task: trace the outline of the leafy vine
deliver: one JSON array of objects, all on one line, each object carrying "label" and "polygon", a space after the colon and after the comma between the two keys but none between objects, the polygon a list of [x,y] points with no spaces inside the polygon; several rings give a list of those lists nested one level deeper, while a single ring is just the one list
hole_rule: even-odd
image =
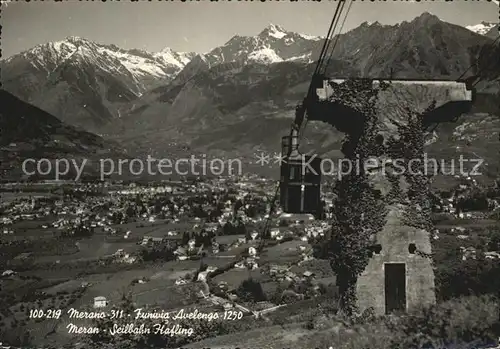
[{"label": "leafy vine", "polygon": [[[373,243],[373,237],[385,225],[386,204],[379,190],[374,187],[370,180],[370,173],[362,165],[354,171],[344,168],[342,173],[350,173],[338,181],[334,190],[337,194],[337,198],[334,204],[334,214],[329,250],[330,265],[336,274],[340,297],[339,302],[339,309],[347,316],[352,316],[357,310],[356,282],[359,276],[365,269],[372,254],[370,247]],[[352,125],[346,139],[348,146],[343,148],[344,155],[353,162],[363,165],[368,158],[381,156],[384,150],[377,140],[379,130],[377,121],[378,115],[376,107],[379,91],[387,88],[387,84],[382,82],[375,88],[371,80],[364,80],[348,81],[340,85],[332,85],[336,96],[346,105],[363,116],[361,125]]]},{"label": "leafy vine", "polygon": [[[402,224],[427,230],[431,227],[429,195],[429,179],[426,175],[423,159],[424,149],[423,115],[435,108],[433,103],[423,114],[413,112],[408,108],[403,109],[405,122],[394,122],[395,129],[390,132],[387,140],[382,136],[387,129],[380,119],[382,112],[379,108],[380,91],[386,90],[390,85],[381,81],[377,86],[371,79],[345,81],[341,84],[330,84],[334,92],[330,102],[339,102],[353,111],[351,120],[336,120],[331,124],[346,132],[346,139],[342,151],[351,163],[363,164],[354,171],[350,168],[342,168],[342,173],[349,173],[337,182],[334,191],[337,195],[334,208],[330,238],[327,244],[328,257],[332,268],[336,274],[340,297],[339,308],[344,315],[351,316],[358,312],[357,303],[356,286],[358,278],[365,270],[372,255],[377,233],[383,229],[386,223],[386,218],[390,204],[404,207]],[[380,181],[375,176],[380,175],[380,169],[368,169],[363,165],[373,157],[380,166],[380,161],[396,159],[409,170],[401,174],[385,170]],[[407,182],[405,191],[401,185],[402,179]],[[386,190],[382,192],[377,184],[381,184]]]}]

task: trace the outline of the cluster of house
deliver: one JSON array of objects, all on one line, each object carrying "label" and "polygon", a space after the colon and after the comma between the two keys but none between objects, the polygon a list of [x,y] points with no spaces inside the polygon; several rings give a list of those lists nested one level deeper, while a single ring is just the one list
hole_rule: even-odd
[{"label": "cluster of house", "polygon": [[[252,195],[252,199],[235,211],[235,202],[244,199],[252,190],[260,188],[260,182],[245,177],[242,181],[234,182],[223,179],[216,179],[193,183],[183,182],[176,182],[168,185],[138,186],[132,183],[124,189],[123,186],[115,186],[106,190],[109,195],[86,195],[84,199],[80,197],[69,195],[63,196],[22,199],[17,200],[6,207],[0,226],[4,228],[6,234],[15,233],[7,227],[17,221],[28,219],[32,220],[48,216],[57,216],[53,222],[43,224],[42,228],[46,229],[50,228],[65,229],[69,233],[83,224],[86,229],[101,228],[112,235],[118,233],[113,225],[127,222],[129,218],[142,220],[153,223],[159,219],[170,219],[176,223],[184,218],[200,220],[199,213],[200,208],[203,214],[211,214],[210,220],[223,225],[237,218],[242,223],[262,221],[263,217],[248,217],[246,213],[251,206],[260,200],[258,195]],[[76,192],[89,190],[86,185],[71,189]],[[107,213],[92,214],[97,209],[105,209]],[[170,193],[168,200],[165,200],[165,193]],[[247,188],[239,193],[236,188]],[[157,203],[161,203],[160,210]]]},{"label": "cluster of house", "polygon": [[[270,237],[278,241],[283,240],[285,237],[290,236],[299,237],[302,241],[306,242],[311,239],[323,236],[329,230],[330,226],[327,222],[323,221],[315,221],[312,217],[305,220],[295,220],[285,227],[278,227],[270,229]],[[279,222],[283,223],[283,219],[280,218]],[[285,214],[280,217],[286,216]],[[298,228],[300,229],[293,229]]]},{"label": "cluster of house", "polygon": [[1,222],[3,226],[8,226],[20,221],[31,220],[37,219],[50,214],[50,210],[41,210],[35,211],[35,199],[33,198],[30,199],[24,198],[17,200],[9,205],[5,208]]},{"label": "cluster of house", "polygon": [[[470,236],[466,228],[459,226],[450,229],[450,232],[455,235],[456,238],[463,241],[469,240]],[[477,252],[474,247],[467,247],[461,246],[460,249],[462,256],[463,261],[470,259],[476,259]],[[500,259],[500,253],[495,251],[489,251],[483,252],[485,259]],[[439,229],[434,229],[431,235],[432,239],[438,240],[440,236],[440,232]]]},{"label": "cluster of house", "polygon": [[327,222],[323,221],[319,221],[321,222],[316,222],[310,225],[305,227],[305,236],[308,238],[315,238],[319,237],[324,236],[326,232],[330,229],[330,225]]},{"label": "cluster of house", "polygon": [[98,214],[94,215],[88,215],[82,212],[81,211],[80,216],[73,218],[60,218],[49,224],[42,225],[42,228],[46,229],[50,227],[61,229],[68,229],[75,228],[83,224],[85,228],[95,228],[102,227],[106,231],[113,230],[110,228],[111,222],[107,216],[102,216]]},{"label": "cluster of house", "polygon": [[[457,207],[459,201],[466,198],[468,193],[480,189],[476,180],[469,176],[462,176],[455,175],[455,178],[461,180],[461,184],[457,186],[450,197],[446,198],[440,198],[439,203],[434,204],[434,211],[437,212],[449,213],[460,219],[481,218],[486,218],[488,213],[480,212],[460,212]],[[500,210],[500,198],[487,198],[488,206],[488,211],[495,211]]]},{"label": "cluster of house", "polygon": [[12,270],[4,270],[6,271],[2,272],[2,277],[8,277],[16,275],[16,272]]},{"label": "cluster of house", "polygon": [[90,228],[105,227],[111,223],[108,216],[91,215],[92,208],[109,203],[109,198],[96,197],[98,198],[89,197],[84,202],[76,199],[57,200],[49,198],[33,198],[27,199],[21,199],[8,207],[4,212],[1,223],[4,228],[17,222],[27,220],[34,220],[49,216],[53,216],[58,217],[50,223],[42,224],[41,228],[45,229],[49,228],[66,229],[70,230],[84,223]]},{"label": "cluster of house", "polygon": [[137,261],[137,256],[133,254],[125,252],[123,249],[119,249],[114,253],[114,257],[116,262],[125,263],[131,264]]},{"label": "cluster of house", "polygon": [[8,228],[4,226],[3,231],[2,230],[3,234],[14,234],[14,230]]},{"label": "cluster of house", "polygon": [[257,249],[253,246],[249,246],[247,253],[248,255],[243,259],[235,264],[235,268],[242,269],[254,270],[258,268],[259,268],[258,261],[259,258]]},{"label": "cluster of house", "polygon": [[195,243],[196,245],[196,243],[194,239],[190,239],[187,244],[187,246],[179,246],[174,252],[178,261],[179,259],[180,261],[189,259],[190,256],[201,254],[203,246],[196,248]]},{"label": "cluster of house", "polygon": [[[476,258],[477,253],[476,249],[472,247],[465,247],[461,246],[460,248],[462,255],[462,260],[474,259],[474,261],[477,257]],[[491,251],[489,252],[483,252],[485,258],[488,259],[500,260],[500,253],[495,251]]]},{"label": "cluster of house", "polygon": [[[148,221],[153,222],[158,219],[170,218],[176,220],[188,217],[188,218],[199,217],[200,214],[209,215],[211,220],[223,225],[227,222],[232,220],[236,217],[244,223],[252,221],[256,222],[263,218],[249,218],[246,211],[253,205],[258,204],[258,199],[253,199],[242,206],[235,209],[235,201],[242,200],[252,191],[243,191],[239,192],[234,189],[241,185],[241,182],[233,183],[220,179],[203,182],[200,181],[194,184],[184,183],[178,183],[174,186],[160,186],[136,187],[116,191],[117,196],[126,200],[129,198],[140,199],[141,205],[146,208],[140,213],[140,217]],[[165,203],[159,209],[157,198],[164,197],[165,192],[171,194],[169,204]]]},{"label": "cluster of house", "polygon": [[269,266],[269,272],[270,276],[274,277],[278,281],[291,281],[298,282],[307,281],[311,281],[315,278],[315,274],[312,272],[307,270],[300,275],[298,275],[291,271],[291,266],[285,265],[280,265],[274,264]]}]

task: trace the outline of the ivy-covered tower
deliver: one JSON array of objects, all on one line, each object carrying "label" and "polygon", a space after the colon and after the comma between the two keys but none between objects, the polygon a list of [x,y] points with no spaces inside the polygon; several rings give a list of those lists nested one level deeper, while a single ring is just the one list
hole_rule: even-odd
[{"label": "ivy-covered tower", "polygon": [[436,169],[424,161],[424,128],[430,124],[451,121],[471,108],[472,94],[464,83],[449,81],[381,81],[364,79],[325,81],[323,88],[316,91],[320,101],[309,109],[309,120],[320,120],[330,124],[347,135],[342,150],[346,158],[351,160],[349,165],[344,161],[343,176],[334,189],[338,198],[335,204],[335,217],[332,223],[331,263],[337,274],[337,282],[341,295],[341,308],[348,313],[370,309],[379,315],[396,311],[407,311],[413,307],[435,303],[434,277],[431,253],[430,233],[431,229],[429,194],[429,176]]}]

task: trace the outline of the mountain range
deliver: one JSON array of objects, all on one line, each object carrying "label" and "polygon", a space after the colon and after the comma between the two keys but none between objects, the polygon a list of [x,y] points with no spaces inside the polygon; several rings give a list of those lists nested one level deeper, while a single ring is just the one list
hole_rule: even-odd
[{"label": "mountain range", "polygon": [[[249,159],[259,150],[279,151],[280,136],[287,133],[297,104],[304,96],[325,39],[292,32],[272,23],[254,37],[235,36],[223,45],[203,54],[177,53],[169,49],[154,53],[137,50],[124,50],[112,45],[103,45],[76,37],[41,45],[0,62],[3,88],[19,98],[56,116],[64,122],[121,143],[129,152],[159,156],[197,152],[220,156],[242,156]],[[442,21],[434,15],[425,13],[411,21],[393,25],[367,22],[335,38],[335,49],[326,74],[333,77],[411,78],[420,79],[431,78],[456,79],[469,68],[468,74],[476,74],[480,71],[484,81],[476,87],[488,102],[477,111],[487,118],[496,111],[500,82],[500,63],[491,58],[499,54],[491,48],[490,32],[496,29],[483,22],[481,27],[462,27]],[[312,122],[306,131],[305,145],[338,156],[343,134]]]},{"label": "mountain range", "polygon": [[[52,162],[52,171],[46,166],[41,171],[48,171],[47,178],[54,179],[55,174],[54,169],[55,159],[64,159],[81,163],[84,159],[98,163],[99,159],[109,157],[113,158],[127,156],[118,144],[67,124],[50,114],[38,108],[23,101],[4,90],[0,90],[0,172],[1,178],[21,178],[26,176],[22,169],[22,162],[27,159],[39,160],[49,158]],[[86,173],[95,173],[96,167],[88,166]],[[68,175],[74,178],[75,172],[70,167]]]},{"label": "mountain range", "polygon": [[79,37],[69,37],[62,41],[43,44],[2,61],[0,65],[2,73],[2,84],[5,89],[27,102],[31,103],[49,112],[74,125],[81,126],[87,129],[95,130],[105,124],[110,122],[120,115],[120,107],[137,98],[148,89],[168,82],[175,77],[194,56],[194,53],[179,53],[166,49],[154,54],[139,50],[124,50],[112,45],[101,45]]}]

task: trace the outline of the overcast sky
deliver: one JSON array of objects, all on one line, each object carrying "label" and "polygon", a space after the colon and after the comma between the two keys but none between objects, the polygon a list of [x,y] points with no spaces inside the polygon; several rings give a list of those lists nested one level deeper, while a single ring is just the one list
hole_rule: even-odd
[{"label": "overcast sky", "polygon": [[[270,1],[264,2],[179,2],[159,1],[131,3],[129,0],[120,2],[79,2],[73,0],[61,3],[49,2],[14,2],[2,6],[1,23],[3,27],[1,42],[3,59],[39,44],[63,39],[68,36],[80,36],[100,43],[113,44],[125,48],[140,48],[150,51],[158,51],[166,47],[179,51],[207,52],[215,47],[223,44],[234,35],[256,35],[270,23],[278,24],[288,30],[311,35],[325,36],[336,5],[335,1],[309,2]],[[498,22],[499,11],[497,4],[484,0],[476,1],[456,0],[448,3],[443,0],[417,2],[395,1],[384,2],[354,2],[343,31],[351,29],[366,21],[378,21],[383,24],[393,24],[406,20],[410,20],[426,11],[436,15],[445,21],[465,26],[482,22]]]}]

